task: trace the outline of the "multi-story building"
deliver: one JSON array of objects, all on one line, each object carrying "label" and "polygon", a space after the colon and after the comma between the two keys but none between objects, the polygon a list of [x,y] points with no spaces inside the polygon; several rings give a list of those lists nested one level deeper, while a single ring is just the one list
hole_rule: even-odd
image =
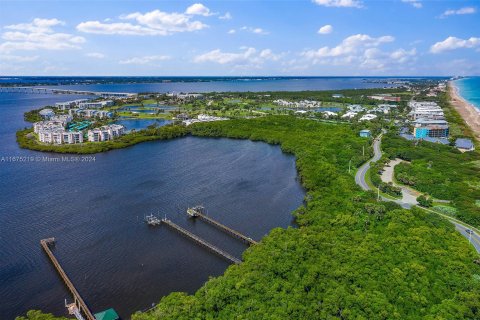
[{"label": "multi-story building", "polygon": [[125,127],[121,125],[116,124],[112,124],[110,125],[104,126],[90,130],[89,130],[87,134],[88,138],[88,141],[93,142],[98,142],[112,140],[115,138],[119,137],[125,133]]},{"label": "multi-story building", "polygon": [[449,133],[449,129],[448,122],[444,120],[417,119],[414,123],[414,136],[416,139],[420,139],[428,137],[433,138],[444,138],[448,137]]},{"label": "multi-story building", "polygon": [[67,110],[75,107],[79,105],[77,104],[83,103],[89,101],[88,99],[77,99],[77,100],[62,102],[55,103],[55,107],[56,107],[60,110]]},{"label": "multi-story building", "polygon": [[111,100],[104,100],[106,101],[90,102],[83,102],[78,104],[78,107],[81,109],[98,109],[103,108],[109,106],[113,106],[114,104],[115,103]]},{"label": "multi-story building", "polygon": [[408,103],[411,110],[409,116],[414,120],[420,119],[439,120],[444,120],[444,112],[438,104],[434,102],[425,101],[425,102],[412,101]]}]

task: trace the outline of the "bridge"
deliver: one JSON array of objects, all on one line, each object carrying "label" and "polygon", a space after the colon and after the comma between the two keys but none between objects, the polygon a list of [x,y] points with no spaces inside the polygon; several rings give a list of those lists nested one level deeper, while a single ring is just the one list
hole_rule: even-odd
[{"label": "bridge", "polygon": [[69,311],[69,313],[74,315],[79,320],[97,320],[92,313],[67,275],[61,266],[51,250],[49,246],[55,243],[55,238],[49,238],[40,240],[40,244],[50,259],[53,265],[54,266],[74,298],[74,302],[66,306]]},{"label": "bridge", "polygon": [[12,93],[35,94],[63,94],[86,95],[93,95],[105,98],[124,98],[133,97],[137,95],[136,93],[114,92],[108,92],[86,91],[82,90],[62,89],[51,88],[39,87],[10,87],[0,86],[0,93]]},{"label": "bridge", "polygon": [[160,221],[168,226],[200,245],[206,248],[220,256],[236,264],[240,264],[242,261],[222,250],[209,243],[192,233],[165,218]]},{"label": "bridge", "polygon": [[244,235],[239,232],[228,227],[213,219],[209,217],[204,214],[204,207],[200,206],[196,206],[187,210],[188,215],[194,218],[198,218],[216,227],[226,233],[241,240],[250,245],[258,244],[253,239]]}]

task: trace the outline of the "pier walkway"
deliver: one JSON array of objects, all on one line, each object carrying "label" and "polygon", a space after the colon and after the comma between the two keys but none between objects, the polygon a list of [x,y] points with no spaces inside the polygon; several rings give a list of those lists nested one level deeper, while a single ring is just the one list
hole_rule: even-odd
[{"label": "pier walkway", "polygon": [[187,213],[192,217],[197,218],[197,217],[214,226],[218,228],[228,234],[241,240],[250,245],[253,245],[258,243],[251,238],[244,235],[237,231],[230,228],[211,218],[202,213],[203,209],[203,207],[199,206],[191,208],[190,207],[187,211]]},{"label": "pier walkway", "polygon": [[14,93],[35,94],[64,94],[87,95],[92,95],[99,96],[105,98],[125,98],[130,97],[138,95],[134,93],[116,92],[107,92],[85,91],[81,90],[61,89],[52,88],[36,87],[0,87],[0,92]]},{"label": "pier walkway", "polygon": [[194,241],[200,245],[223,257],[228,260],[236,264],[240,264],[242,261],[222,250],[209,243],[192,233],[181,227],[169,220],[165,218],[161,220],[161,221],[173,229]]},{"label": "pier walkway", "polygon": [[46,239],[42,239],[40,242],[41,245],[64,282],[72,294],[74,299],[74,303],[68,306],[69,311],[77,317],[77,319],[82,320],[84,319],[81,313],[83,313],[86,320],[96,320],[95,318],[82,298],[69,278],[50,249],[49,245],[54,244],[55,240],[54,238],[50,238]]}]

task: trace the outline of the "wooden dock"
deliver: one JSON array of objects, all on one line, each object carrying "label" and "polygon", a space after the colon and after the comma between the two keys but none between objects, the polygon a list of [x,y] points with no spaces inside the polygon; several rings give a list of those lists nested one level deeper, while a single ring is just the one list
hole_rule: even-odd
[{"label": "wooden dock", "polygon": [[177,231],[183,235],[189,238],[197,243],[202,246],[223,257],[228,260],[236,264],[240,264],[242,261],[222,250],[209,243],[192,233],[181,227],[169,220],[165,218],[161,220],[163,223]]},{"label": "wooden dock", "polygon": [[202,213],[198,208],[204,208],[202,207],[196,206],[198,207],[188,208],[187,213],[192,217],[197,218],[197,217],[214,226],[226,233],[241,240],[250,245],[253,245],[258,243],[252,239],[251,238],[244,235],[237,231],[230,228],[211,218]]},{"label": "wooden dock", "polygon": [[[72,310],[75,309],[74,307],[78,308],[79,311],[81,311],[87,320],[96,320],[95,318],[82,298],[69,278],[50,249],[49,245],[54,244],[55,240],[54,238],[50,238],[46,239],[39,240],[41,245],[64,282],[72,294],[74,299],[74,306],[71,306]],[[76,315],[77,319],[80,317]]]}]

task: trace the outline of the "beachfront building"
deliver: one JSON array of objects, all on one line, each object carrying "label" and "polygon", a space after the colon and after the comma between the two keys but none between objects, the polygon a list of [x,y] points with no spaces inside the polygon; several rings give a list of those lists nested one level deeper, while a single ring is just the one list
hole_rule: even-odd
[{"label": "beachfront building", "polygon": [[65,127],[68,123],[72,121],[72,117],[69,115],[56,115],[50,118],[51,121],[56,121],[62,123],[63,126]]},{"label": "beachfront building", "polygon": [[107,141],[112,140],[125,134],[125,127],[121,125],[116,124],[112,124],[89,130],[88,131],[87,135],[89,143],[90,142],[96,142]]},{"label": "beachfront building", "polygon": [[472,140],[471,139],[463,138],[458,138],[455,142],[455,147],[462,152],[473,151],[475,150],[475,147]]},{"label": "beachfront building", "polygon": [[445,119],[443,110],[436,102],[424,101],[420,102],[416,101],[410,101],[408,105],[411,110],[408,115],[408,116],[414,120],[420,119],[437,120],[441,120]]},{"label": "beachfront building", "polygon": [[89,101],[88,99],[79,99],[75,100],[55,103],[55,107],[59,109],[60,110],[67,110],[75,107],[82,103]]},{"label": "beachfront building", "polygon": [[444,120],[417,119],[414,123],[414,130],[413,134],[416,139],[423,139],[428,137],[433,138],[444,138],[448,137],[449,133],[449,129],[448,122]]},{"label": "beachfront building", "polygon": [[114,102],[111,100],[104,100],[106,101],[90,102],[83,102],[78,104],[78,108],[83,109],[98,109],[114,105]]}]

